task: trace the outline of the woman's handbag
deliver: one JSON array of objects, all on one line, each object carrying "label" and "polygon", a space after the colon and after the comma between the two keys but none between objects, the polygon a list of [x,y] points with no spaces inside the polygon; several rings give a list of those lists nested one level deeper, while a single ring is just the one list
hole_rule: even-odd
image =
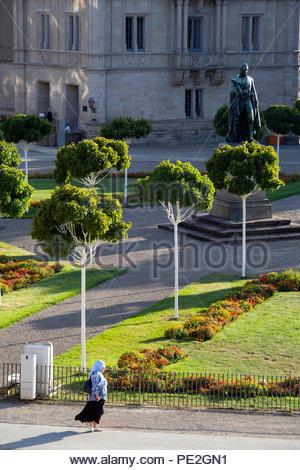
[{"label": "woman's handbag", "polygon": [[92,390],[92,382],[90,377],[86,382],[84,382],[83,388],[84,392],[91,394]]}]

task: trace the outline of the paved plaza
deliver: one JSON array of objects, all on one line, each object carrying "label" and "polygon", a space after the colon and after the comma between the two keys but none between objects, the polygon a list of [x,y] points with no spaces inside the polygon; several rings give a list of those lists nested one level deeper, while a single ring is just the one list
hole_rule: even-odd
[{"label": "paved plaza", "polygon": [[[196,162],[200,161],[204,162],[212,156],[214,149],[220,144],[203,143],[186,145],[154,144],[141,144],[137,143],[130,146],[130,153],[133,159],[133,160],[146,161],[159,161],[167,159],[173,160],[192,161]],[[289,162],[300,163],[300,145],[280,145],[280,160],[283,162]],[[56,155],[58,148],[44,147],[36,145],[34,149],[29,152],[30,159],[37,160],[47,160],[52,161],[56,159]]]}]

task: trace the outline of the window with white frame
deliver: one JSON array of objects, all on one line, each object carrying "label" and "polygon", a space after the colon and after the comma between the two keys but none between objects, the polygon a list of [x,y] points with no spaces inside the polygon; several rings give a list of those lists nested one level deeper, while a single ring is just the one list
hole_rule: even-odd
[{"label": "window with white frame", "polygon": [[41,49],[50,49],[50,15],[46,13],[39,13],[38,19],[39,23],[38,28],[39,32],[38,36],[39,38],[39,42],[38,47]]},{"label": "window with white frame", "polygon": [[201,89],[186,89],[185,92],[185,112],[186,118],[202,118],[203,116],[203,90]]},{"label": "window with white frame", "polygon": [[80,26],[79,15],[75,14],[68,14],[67,17],[67,46],[68,50],[73,51],[77,51],[79,50],[80,42]]},{"label": "window with white frame", "polygon": [[145,51],[145,16],[126,16],[125,25],[125,37],[126,49],[128,52],[132,51],[136,51],[140,52]]},{"label": "window with white frame", "polygon": [[191,52],[202,52],[203,48],[203,18],[201,17],[192,17],[188,18],[188,50]]},{"label": "window with white frame", "polygon": [[242,49],[245,51],[253,51],[260,50],[260,28],[261,18],[258,16],[242,16]]}]

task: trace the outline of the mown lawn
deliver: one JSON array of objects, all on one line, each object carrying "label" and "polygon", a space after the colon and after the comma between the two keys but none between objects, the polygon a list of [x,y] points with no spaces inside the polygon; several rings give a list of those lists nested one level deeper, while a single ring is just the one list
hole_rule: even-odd
[{"label": "mown lawn", "polygon": [[[31,201],[41,201],[51,197],[51,194],[56,186],[55,180],[50,178],[42,179],[44,178],[38,178],[36,179],[29,179],[29,183],[34,189]],[[102,194],[112,195],[116,197],[120,197],[124,194],[124,190],[125,178],[113,178],[107,177],[102,180],[96,187],[99,193]],[[128,178],[128,195],[135,194],[135,188],[136,178]],[[37,212],[37,208],[30,208],[28,212],[23,215],[23,218],[32,218],[35,213]],[[71,184],[82,188],[84,186],[76,181],[71,181]]]},{"label": "mown lawn", "polygon": [[[29,184],[35,189],[31,200],[36,200],[40,201],[50,197],[53,189],[57,186],[54,179],[46,179],[39,178],[35,179],[30,179]],[[124,191],[125,178],[113,178],[107,177],[102,180],[96,187],[98,191],[108,194],[112,193],[118,195],[122,195]],[[128,194],[133,194],[134,190],[134,185],[136,181],[136,178],[128,178]],[[84,187],[83,185],[75,181],[72,181],[71,184],[80,187]]]},{"label": "mown lawn", "polygon": [[287,184],[279,189],[275,191],[266,191],[266,195],[269,200],[272,201],[281,199],[289,197],[295,195],[300,194],[300,182],[292,182]]},{"label": "mown lawn", "polygon": [[[165,328],[178,323],[171,319],[173,315],[173,297],[159,302],[150,308],[128,319],[87,341],[87,365],[91,366],[94,361],[99,358],[110,364],[115,365],[120,355],[126,351],[144,348],[156,348],[161,346],[176,345],[188,355],[187,359],[167,367],[165,370],[187,372],[230,373],[277,375],[287,375],[291,372],[296,374],[300,372],[299,314],[300,308],[300,292],[293,293],[279,293],[273,298],[243,316],[220,332],[210,341],[204,343],[188,340],[166,340],[163,335]],[[213,302],[222,298],[227,289],[242,285],[244,281],[234,276],[224,275],[209,275],[198,282],[190,285],[180,291],[180,324],[187,318],[205,310]],[[55,358],[55,365],[80,365],[80,345]]]},{"label": "mown lawn", "polygon": [[[33,284],[30,287],[10,292],[2,296],[2,305],[0,308],[0,330],[35,313],[47,307],[79,294],[81,290],[81,282],[80,269],[73,266],[69,263],[65,262],[63,271]],[[103,269],[97,268],[87,269],[86,276],[86,288],[89,289],[123,273],[125,270],[115,268]],[[16,256],[21,259],[30,258],[37,258],[29,252],[7,244],[0,241],[0,253],[10,256]]]}]

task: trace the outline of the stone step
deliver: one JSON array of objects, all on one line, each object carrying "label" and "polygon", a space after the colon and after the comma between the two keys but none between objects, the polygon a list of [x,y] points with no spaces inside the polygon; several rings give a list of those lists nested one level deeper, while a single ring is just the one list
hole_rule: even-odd
[{"label": "stone step", "polygon": [[[240,221],[237,222],[223,218],[207,214],[208,215],[192,215],[191,219],[195,222],[199,223],[200,222],[222,227],[225,229],[242,229],[242,222]],[[292,221],[289,219],[285,219],[278,217],[271,217],[273,218],[266,219],[247,221],[247,227],[254,228],[252,227],[278,226],[289,225]]]},{"label": "stone step", "polygon": [[[242,227],[235,227],[231,229],[220,227],[220,226],[210,224],[203,221],[199,222],[187,221],[180,224],[180,228],[184,228],[198,232],[203,232],[214,235],[218,237],[232,237],[236,236],[241,237],[242,235]],[[250,226],[247,223],[246,229],[247,237],[252,235],[256,236],[261,235],[275,234],[296,233],[300,232],[300,225],[296,224],[267,226],[258,226],[260,227]]]},{"label": "stone step", "polygon": [[[223,244],[242,243],[242,237],[240,236],[220,237],[212,232],[202,232],[186,228],[179,225],[179,232],[181,235],[185,235],[191,238],[201,241],[212,243],[225,243]],[[300,225],[298,232],[290,232],[286,231],[281,233],[273,233],[261,234],[257,234],[253,233],[247,236],[247,243],[254,242],[263,241],[267,242],[274,241],[291,240],[300,239]],[[159,224],[158,228],[173,232],[173,224]]]}]

